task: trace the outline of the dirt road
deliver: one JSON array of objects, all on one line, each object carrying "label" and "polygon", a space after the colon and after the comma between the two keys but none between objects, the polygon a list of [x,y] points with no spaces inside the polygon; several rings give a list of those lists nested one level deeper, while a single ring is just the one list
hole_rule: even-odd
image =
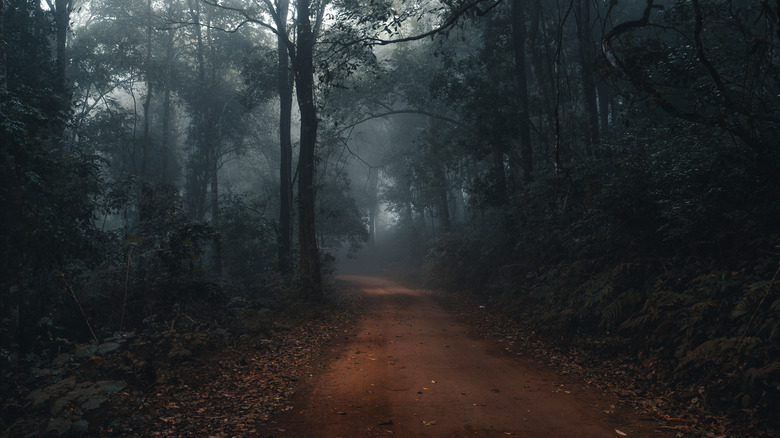
[{"label": "dirt road", "polygon": [[319,374],[314,373],[304,382],[292,409],[270,422],[263,436],[290,437],[362,437],[385,436],[410,437],[600,437],[657,437],[670,436],[654,431],[654,425],[595,389],[567,380],[523,357],[505,354],[495,343],[470,335],[469,329],[422,291],[407,289],[387,280],[367,277],[342,277],[348,282],[362,289],[368,296],[369,306],[365,317],[352,332],[345,333],[344,343],[328,358],[324,358]]}]

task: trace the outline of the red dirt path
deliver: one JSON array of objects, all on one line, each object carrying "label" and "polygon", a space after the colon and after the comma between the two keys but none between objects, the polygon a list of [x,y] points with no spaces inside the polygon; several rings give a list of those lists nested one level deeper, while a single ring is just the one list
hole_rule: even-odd
[{"label": "red dirt path", "polygon": [[597,390],[572,381],[534,363],[529,359],[506,354],[494,342],[478,338],[425,292],[402,287],[386,279],[351,276],[342,279],[363,290],[369,304],[366,314],[352,332],[345,333],[345,341],[328,357],[322,359],[321,373],[307,378],[292,405],[293,409],[272,420],[261,437],[363,437],[386,436],[409,437],[598,437],[664,437],[672,435],[656,431],[651,419],[644,418]]}]

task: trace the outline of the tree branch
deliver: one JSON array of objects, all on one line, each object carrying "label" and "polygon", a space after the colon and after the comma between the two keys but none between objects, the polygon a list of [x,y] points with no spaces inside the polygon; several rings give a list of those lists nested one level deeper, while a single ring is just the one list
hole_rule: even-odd
[{"label": "tree branch", "polygon": [[413,114],[422,115],[447,122],[454,125],[461,127],[465,126],[465,124],[458,120],[437,114],[421,110],[413,109],[404,109],[400,110],[393,110],[377,114],[372,114],[341,128],[338,132],[342,133],[355,127],[356,126],[374,119],[382,118],[394,115],[407,114]]},{"label": "tree branch", "polygon": [[485,9],[483,10],[479,8],[479,4],[483,3],[490,0],[474,0],[464,6],[447,19],[442,25],[430,31],[420,34],[403,38],[386,40],[378,38],[366,38],[363,40],[376,45],[385,45],[406,42],[417,41],[434,35],[455,25],[458,19],[469,12],[474,11],[477,16],[483,16],[500,4],[504,0],[496,0]]},{"label": "tree branch", "polygon": [[707,58],[701,37],[701,33],[703,29],[703,17],[700,5],[699,0],[692,0],[692,5],[695,15],[694,34],[693,32],[696,48],[696,52],[700,62],[703,64],[706,70],[715,84],[716,88],[723,98],[727,108],[731,109],[733,106],[731,100],[720,75],[715,68],[711,61]]},{"label": "tree branch", "polygon": [[625,32],[631,29],[645,27],[649,22],[649,20],[652,9],[655,8],[654,0],[646,0],[647,3],[641,18],[637,20],[626,21],[614,27],[602,37],[602,49],[607,57],[607,60],[615,67],[619,67],[612,63],[615,58],[611,48],[611,40]]},{"label": "tree branch", "polygon": [[201,0],[206,4],[221,9],[237,13],[245,18],[240,24],[233,29],[225,29],[213,26],[209,26],[210,28],[231,33],[235,33],[245,24],[250,23],[258,25],[270,31],[279,38],[280,38],[286,47],[291,58],[296,57],[296,50],[295,45],[290,39],[288,34],[279,32],[282,27],[280,23],[280,18],[279,14],[271,0],[261,0],[269,10],[267,10],[277,27],[275,27],[263,20],[250,15],[247,9],[228,6],[219,3],[219,0]]}]

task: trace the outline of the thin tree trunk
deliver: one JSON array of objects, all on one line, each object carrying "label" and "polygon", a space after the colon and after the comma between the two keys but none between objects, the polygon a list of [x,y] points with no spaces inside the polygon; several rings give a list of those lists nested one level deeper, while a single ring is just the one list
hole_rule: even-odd
[{"label": "thin tree trunk", "polygon": [[[220,221],[218,160],[219,162],[221,140],[219,135],[218,128],[219,123],[216,109],[211,98],[212,94],[206,93],[207,99],[204,103],[204,107],[206,111],[206,142],[210,183],[212,223],[218,226]],[[208,18],[207,37],[212,62],[210,66],[211,67],[210,90],[215,89],[217,80],[216,75],[216,49],[214,43],[212,34],[211,17]],[[220,234],[215,232],[214,241],[214,269],[217,274],[222,274],[222,251]]]},{"label": "thin tree trunk", "polygon": [[507,200],[507,181],[504,164],[504,154],[499,142],[494,142],[494,146],[492,151],[493,165],[493,178],[495,186],[495,201],[497,205],[504,205]]},{"label": "thin tree trunk", "polygon": [[169,175],[169,148],[170,138],[170,122],[172,115],[171,94],[170,83],[171,79],[170,66],[171,61],[168,57],[169,60],[166,66],[166,72],[163,84],[163,116],[162,123],[161,160],[161,172],[160,179],[163,184],[170,184]]},{"label": "thin tree trunk", "polygon": [[[433,208],[432,207],[429,211],[431,220],[431,230],[432,234],[430,238],[435,239],[436,235],[435,222],[435,218],[433,210]],[[423,220],[424,218],[424,211],[423,213]]]},{"label": "thin tree trunk", "polygon": [[[20,309],[22,305],[22,292],[21,259],[19,237],[24,235],[25,227],[23,211],[24,203],[20,185],[17,176],[17,170],[14,157],[7,149],[0,153],[0,185],[3,189],[3,195],[0,199],[0,223],[3,229],[0,235],[3,239],[0,243],[0,287],[3,292],[3,298],[0,302],[0,317],[10,322],[6,336],[7,345],[15,346],[12,357],[11,368],[17,368],[21,350],[21,339]],[[0,28],[0,42],[2,42],[2,28]]]},{"label": "thin tree trunk", "polygon": [[448,194],[449,191],[443,163],[437,161],[434,165],[434,178],[436,179],[438,204],[439,220],[440,226],[442,233],[447,233],[451,231],[451,221],[449,209]]},{"label": "thin tree trunk", "polygon": [[604,82],[599,82],[597,89],[599,108],[599,115],[601,127],[601,136],[606,136],[609,128],[610,108],[610,89]]},{"label": "thin tree trunk", "polygon": [[68,63],[66,48],[67,40],[67,32],[70,22],[70,0],[55,0],[54,5],[54,9],[56,36],[56,59],[55,63],[56,69],[55,86],[55,90],[62,98],[63,107],[69,106],[69,93],[66,76],[66,72]]},{"label": "thin tree trunk", "polygon": [[[417,241],[418,233],[415,223],[414,214],[414,210],[412,204],[412,196],[410,184],[408,177],[400,184],[403,191],[403,217],[406,224],[410,227],[411,233],[411,241],[415,242]],[[425,227],[425,220],[423,215],[423,232]]]},{"label": "thin tree trunk", "polygon": [[152,45],[151,0],[147,0],[146,12],[147,16],[147,46],[145,63],[146,71],[146,97],[142,105],[144,112],[144,122],[142,144],[141,177],[145,180],[147,176],[147,166],[150,144],[150,107],[153,94],[151,66],[152,50]]},{"label": "thin tree trunk", "polygon": [[[218,160],[216,156],[216,151],[213,151],[211,165],[211,193],[212,215],[212,224],[218,225],[220,219],[219,196],[218,171]],[[220,234],[215,232],[214,243],[214,269],[217,274],[222,274],[222,250]]]},{"label": "thin tree trunk", "polygon": [[188,197],[190,210],[196,219],[203,219],[206,212],[206,198],[209,180],[209,161],[210,129],[208,125],[209,121],[209,92],[206,82],[206,67],[203,36],[201,24],[200,9],[200,2],[196,0],[189,0],[189,6],[194,25],[196,41],[196,50],[198,67],[198,85],[201,90],[202,99],[197,116],[200,129],[197,148],[193,155],[193,160],[189,165]]},{"label": "thin tree trunk", "polygon": [[370,202],[369,211],[369,228],[368,245],[371,250],[376,249],[376,219],[378,207],[377,191],[378,189],[378,170],[372,169],[371,168],[369,178]]},{"label": "thin tree trunk", "polygon": [[[160,180],[164,185],[170,182],[168,174],[169,172],[169,153],[170,131],[170,123],[172,114],[171,95],[172,71],[172,66],[174,58],[174,30],[170,29],[166,31],[165,48],[165,57],[164,74],[162,82],[163,90],[163,117],[162,122],[161,159],[161,171]],[[174,20],[173,4],[171,0],[166,0],[167,11],[169,20]]]},{"label": "thin tree trunk", "polygon": [[4,32],[4,2],[0,0],[0,90],[7,90],[7,67],[6,44]]},{"label": "thin tree trunk", "polygon": [[534,50],[530,52],[533,69],[535,73],[536,84],[542,92],[542,99],[541,104],[545,120],[545,126],[540,127],[541,136],[546,141],[546,145],[551,148],[554,143],[554,132],[553,127],[555,122],[554,103],[550,97],[555,95],[554,87],[551,82],[549,73],[552,67],[551,66],[548,45],[544,42],[539,41],[541,31],[540,27],[543,25],[541,0],[535,0],[533,10],[530,30],[528,37],[530,47],[545,47],[545,50]]},{"label": "thin tree trunk", "polygon": [[534,166],[530,130],[529,100],[526,69],[526,51],[525,47],[526,37],[526,32],[524,18],[522,11],[522,0],[512,0],[512,28],[515,64],[515,77],[519,108],[518,117],[520,136],[520,146],[523,174],[523,181],[529,184],[533,179]]},{"label": "thin tree trunk", "polygon": [[576,22],[578,30],[578,54],[580,66],[581,81],[583,89],[583,102],[586,115],[585,132],[585,149],[586,155],[591,156],[595,147],[600,143],[598,114],[596,96],[596,89],[593,76],[592,68],[592,58],[590,55],[590,47],[592,44],[591,32],[588,26],[589,20],[589,6],[586,0],[576,0],[577,2],[574,9]]},{"label": "thin tree trunk", "polygon": [[291,261],[292,241],[292,143],[291,136],[292,102],[293,85],[291,81],[288,61],[289,57],[286,44],[287,34],[286,22],[289,9],[289,0],[280,0],[278,7],[279,22],[277,23],[278,35],[277,45],[278,59],[277,85],[280,102],[279,133],[280,137],[280,201],[278,247],[278,270],[285,278],[289,277],[292,271]]}]

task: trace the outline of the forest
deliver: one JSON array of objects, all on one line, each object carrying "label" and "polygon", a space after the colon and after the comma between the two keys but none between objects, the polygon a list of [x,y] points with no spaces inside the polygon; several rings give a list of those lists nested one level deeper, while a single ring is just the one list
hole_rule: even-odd
[{"label": "forest", "polygon": [[277,345],[302,321],[321,321],[335,333],[361,310],[339,296],[338,274],[359,271],[438,291],[446,298],[487,306],[550,347],[578,354],[582,368],[601,363],[632,377],[632,390],[687,409],[729,436],[774,436],[780,426],[780,1],[759,0],[1,0],[0,5],[0,327],[0,436],[132,436],[149,434],[150,416],[128,411],[128,399],[146,400],[176,382],[172,372],[247,345]]}]

